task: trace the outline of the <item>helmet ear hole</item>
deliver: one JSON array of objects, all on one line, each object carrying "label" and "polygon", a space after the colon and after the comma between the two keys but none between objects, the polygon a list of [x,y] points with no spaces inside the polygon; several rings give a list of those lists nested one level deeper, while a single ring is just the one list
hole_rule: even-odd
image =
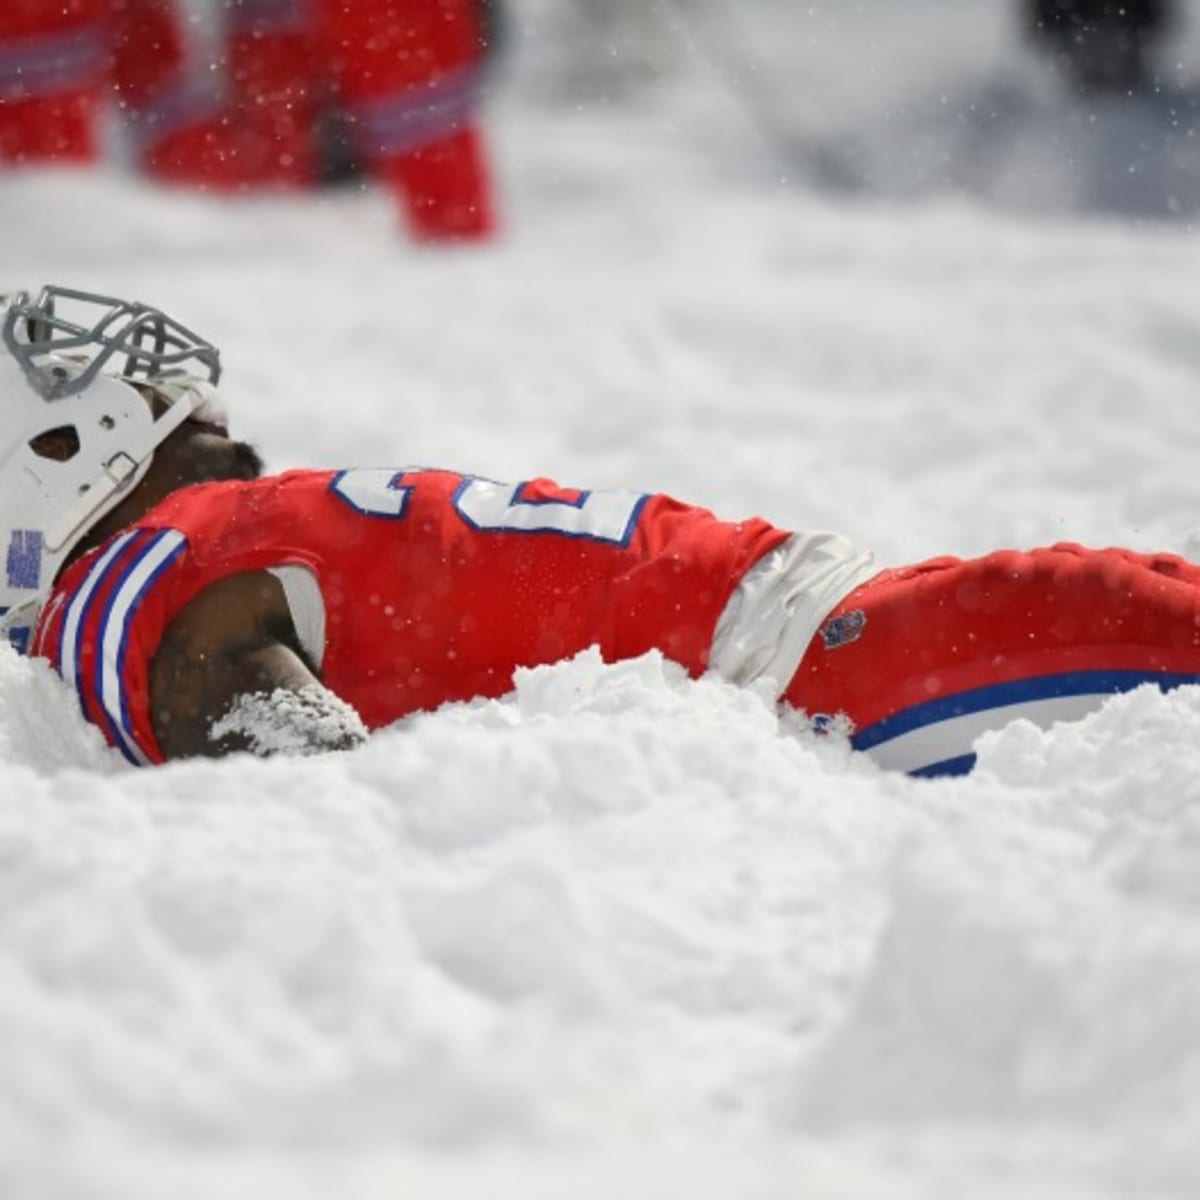
[{"label": "helmet ear hole", "polygon": [[31,439],[28,444],[35,454],[42,458],[65,462],[69,460],[79,453],[81,446],[80,439],[75,427],[71,425],[64,425],[44,432]]}]

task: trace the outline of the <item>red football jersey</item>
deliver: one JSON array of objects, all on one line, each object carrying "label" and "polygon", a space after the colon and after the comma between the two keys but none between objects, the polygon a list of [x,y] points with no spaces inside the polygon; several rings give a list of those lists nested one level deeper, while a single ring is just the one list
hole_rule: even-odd
[{"label": "red football jersey", "polygon": [[665,496],[565,489],[544,478],[514,485],[438,470],[373,470],[295,471],[250,482],[218,482],[183,489],[65,571],[43,613],[33,646],[76,688],[85,714],[132,762],[162,762],[149,715],[149,668],[170,620],[205,587],[236,573],[289,566],[310,571],[324,606],[324,647],[319,651],[321,680],[376,729],[414,711],[475,697],[496,697],[511,689],[516,667],[554,662],[595,644],[609,662],[657,649],[695,675],[705,670],[715,624],[732,591],[748,568],[789,535],[759,519],[732,524]]}]

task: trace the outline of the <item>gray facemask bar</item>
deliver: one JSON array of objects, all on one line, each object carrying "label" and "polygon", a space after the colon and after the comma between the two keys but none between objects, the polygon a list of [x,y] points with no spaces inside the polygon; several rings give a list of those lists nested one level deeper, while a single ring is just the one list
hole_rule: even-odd
[{"label": "gray facemask bar", "polygon": [[[135,302],[49,285],[42,290],[35,304],[24,293],[11,296],[0,337],[37,392],[50,401],[85,391],[111,358],[125,356],[121,377],[153,379],[181,375],[204,378],[215,385],[221,373],[218,349],[157,309]],[[96,352],[77,375],[38,362],[46,354],[70,355],[81,351]],[[92,307],[99,310],[91,326],[56,315],[57,301],[67,301],[74,309]]]}]

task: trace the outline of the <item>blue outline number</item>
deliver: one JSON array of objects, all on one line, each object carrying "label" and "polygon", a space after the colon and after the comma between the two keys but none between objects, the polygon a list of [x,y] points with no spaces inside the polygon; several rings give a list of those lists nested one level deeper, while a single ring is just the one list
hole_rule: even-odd
[{"label": "blue outline number", "polygon": [[455,492],[453,500],[456,511],[471,528],[482,531],[532,533],[549,533],[624,546],[629,544],[648,495],[629,491],[582,491],[562,488],[563,496],[533,499],[526,496],[527,483],[505,484],[474,477],[466,477]]},{"label": "blue outline number", "polygon": [[343,469],[329,483],[330,491],[359,513],[370,516],[396,520],[402,519],[405,515],[412,487],[400,485],[406,471],[391,469]]},{"label": "blue outline number", "polygon": [[[558,494],[530,496],[530,483],[506,484],[472,476],[462,476],[452,498],[454,509],[467,526],[478,531],[541,534],[549,533],[628,547],[649,494],[627,491],[584,491],[558,488]],[[419,486],[420,469],[388,469],[349,469],[338,472],[330,481],[329,491],[361,515],[400,521],[405,517],[414,486]]]}]

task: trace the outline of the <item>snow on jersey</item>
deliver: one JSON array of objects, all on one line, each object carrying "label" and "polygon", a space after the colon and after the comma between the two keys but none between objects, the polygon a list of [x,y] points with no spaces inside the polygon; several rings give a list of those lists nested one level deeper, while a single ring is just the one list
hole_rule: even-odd
[{"label": "snow on jersey", "polygon": [[324,684],[357,709],[370,729],[449,701],[498,696],[511,689],[515,668],[561,660],[595,643],[609,662],[657,649],[696,675],[706,668],[716,620],[743,573],[788,536],[758,518],[734,524],[662,495],[566,489],[544,478],[513,485],[440,470],[295,471],[250,482],[231,481],[193,486],[174,493],[135,524],[66,570],[39,621],[33,652],[47,658],[77,692],[85,715],[134,763],[161,762],[149,709],[150,665],[169,622],[205,587],[236,573],[290,567],[310,572],[324,608],[324,645],[315,652]]}]

